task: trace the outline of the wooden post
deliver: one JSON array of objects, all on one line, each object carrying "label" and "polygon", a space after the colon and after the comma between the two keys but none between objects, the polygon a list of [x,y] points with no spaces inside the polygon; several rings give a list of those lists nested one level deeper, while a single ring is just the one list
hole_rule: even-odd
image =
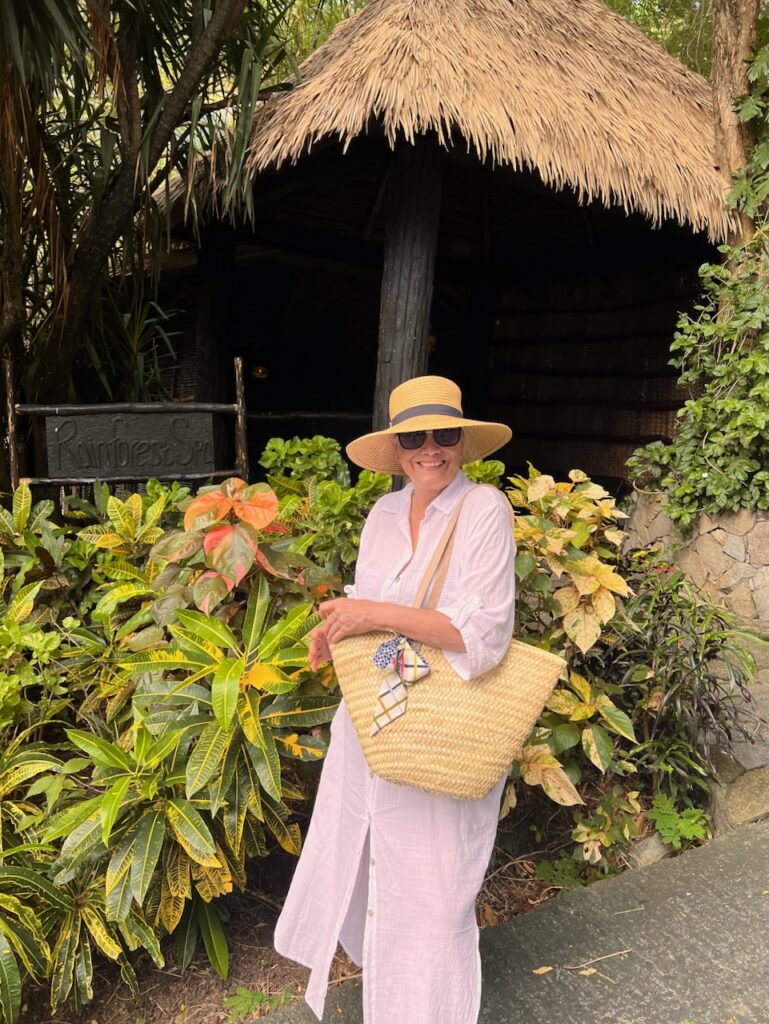
[{"label": "wooden post", "polygon": [[6,420],[7,432],[6,439],[9,457],[9,473],[11,489],[15,490],[19,484],[19,463],[17,441],[14,369],[10,351],[3,358],[3,373],[6,402]]},{"label": "wooden post", "polygon": [[429,328],[441,198],[441,150],[434,136],[417,136],[414,145],[403,139],[398,140],[393,154],[389,177],[380,312],[379,340],[374,401],[374,430],[388,426],[388,400],[391,390],[401,382],[426,371],[427,359],[425,341]]},{"label": "wooden post", "polygon": [[236,457],[236,468],[240,478],[248,482],[249,468],[247,446],[247,420],[242,356],[234,359],[235,375],[236,423],[235,435]]},{"label": "wooden post", "polygon": [[[197,376],[195,397],[197,401],[221,403],[230,392],[229,375],[231,363],[233,334],[230,316],[234,268],[235,234],[233,229],[221,224],[212,224],[203,230],[200,241],[196,304],[196,348]],[[230,424],[219,419],[215,424],[214,442],[216,464],[223,465],[228,458],[231,443]]]}]

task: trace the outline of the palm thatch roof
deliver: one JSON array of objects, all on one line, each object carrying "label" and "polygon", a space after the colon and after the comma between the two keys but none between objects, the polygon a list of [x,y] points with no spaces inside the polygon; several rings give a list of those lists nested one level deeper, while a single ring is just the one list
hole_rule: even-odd
[{"label": "palm thatch roof", "polygon": [[373,0],[359,13],[339,25],[329,40],[301,65],[301,83],[269,100],[256,116],[248,163],[252,173],[294,162],[321,140],[338,139],[345,145],[378,122],[392,146],[400,133],[409,139],[432,130],[447,149],[461,136],[483,161],[535,169],[548,186],[573,188],[582,202],[595,198],[646,214],[656,225],[670,216],[718,240],[727,236],[731,221],[722,204],[727,182],[715,165],[711,87],[599,0]]}]

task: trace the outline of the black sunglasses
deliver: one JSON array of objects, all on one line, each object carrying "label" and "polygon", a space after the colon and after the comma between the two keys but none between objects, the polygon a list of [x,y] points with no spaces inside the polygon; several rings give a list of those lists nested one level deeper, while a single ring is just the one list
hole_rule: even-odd
[{"label": "black sunglasses", "polygon": [[457,427],[441,428],[430,431],[422,430],[396,433],[400,446],[405,450],[417,450],[423,446],[428,433],[432,434],[434,442],[441,447],[447,448],[456,446],[460,440],[463,428]]}]

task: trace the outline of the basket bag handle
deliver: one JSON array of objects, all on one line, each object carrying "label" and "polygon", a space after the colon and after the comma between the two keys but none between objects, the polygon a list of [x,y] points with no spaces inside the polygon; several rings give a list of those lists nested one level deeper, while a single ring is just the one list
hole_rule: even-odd
[{"label": "basket bag handle", "polygon": [[[424,607],[431,610],[436,610],[445,582],[453,549],[457,526],[460,514],[465,501],[471,492],[469,490],[458,503],[452,514],[427,566],[413,603],[416,608]],[[513,509],[509,508],[511,523],[513,522]],[[425,604],[425,598],[429,589],[429,598]]]}]

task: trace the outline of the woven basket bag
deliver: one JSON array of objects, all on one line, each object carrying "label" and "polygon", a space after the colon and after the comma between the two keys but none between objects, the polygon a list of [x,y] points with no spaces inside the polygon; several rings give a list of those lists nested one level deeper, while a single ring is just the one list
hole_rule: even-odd
[{"label": "woven basket bag", "polygon": [[[512,641],[504,659],[494,668],[470,681],[462,679],[452,667],[441,649],[425,644],[417,645],[431,668],[427,677],[409,686],[407,712],[373,736],[369,734],[383,672],[373,664],[373,655],[380,643],[391,638],[389,633],[372,632],[347,638],[333,645],[333,662],[347,707],[371,772],[388,781],[462,799],[481,799],[493,788],[519,753],[565,666],[563,658],[519,641]],[[428,566],[413,606],[436,608],[446,574],[462,502],[454,512]],[[429,601],[423,601],[429,588]]]}]

